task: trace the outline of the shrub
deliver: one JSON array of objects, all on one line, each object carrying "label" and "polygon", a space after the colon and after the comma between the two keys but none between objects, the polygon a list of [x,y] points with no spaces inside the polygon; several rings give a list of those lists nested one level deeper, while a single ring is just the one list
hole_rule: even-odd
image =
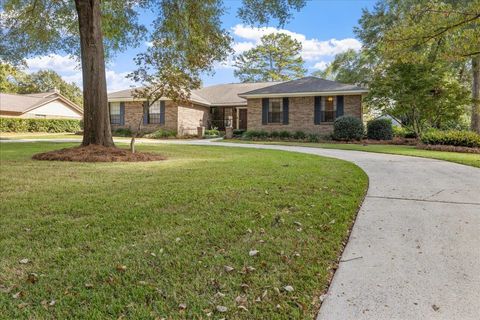
[{"label": "shrub", "polygon": [[321,139],[320,135],[316,134],[309,134],[308,137],[308,142],[311,142],[318,143]]},{"label": "shrub", "polygon": [[39,119],[17,118],[0,118],[0,132],[48,132],[52,133],[71,132],[76,132],[80,130],[80,120],[68,119]]},{"label": "shrub", "polygon": [[132,136],[132,132],[130,128],[119,128],[114,130],[113,130],[112,134],[115,136],[124,137],[130,137]]},{"label": "shrub", "polygon": [[249,131],[245,131],[242,137],[243,138],[248,140],[255,139],[263,139],[268,138],[269,135],[268,132],[267,132],[263,130],[255,131],[257,130],[253,130]]},{"label": "shrub", "polygon": [[395,126],[393,126],[393,134],[395,137],[404,138],[417,138],[416,133],[405,127]]},{"label": "shrub", "polygon": [[433,145],[447,145],[480,148],[480,135],[474,132],[468,131],[455,131],[457,130],[443,131],[433,130],[425,133],[421,136],[421,140],[424,144]]},{"label": "shrub", "polygon": [[362,139],[364,131],[364,127],[362,121],[356,117],[350,116],[343,116],[335,119],[334,125],[333,138],[336,140],[358,140]]},{"label": "shrub", "polygon": [[280,138],[280,133],[277,131],[272,131],[271,133],[270,131],[270,136],[271,138],[276,139]]},{"label": "shrub", "polygon": [[154,139],[162,139],[171,137],[175,137],[177,134],[175,131],[171,130],[160,129],[158,130],[153,132],[145,135],[144,137]]},{"label": "shrub", "polygon": [[390,119],[380,118],[381,119],[376,119],[372,120],[367,123],[367,137],[368,139],[379,140],[392,140],[393,136],[393,134],[392,123]]},{"label": "shrub", "polygon": [[288,139],[292,137],[291,133],[289,131],[283,130],[285,131],[280,131],[279,133],[279,137],[282,139]]},{"label": "shrub", "polygon": [[205,136],[215,136],[215,137],[220,135],[220,133],[218,129],[207,129],[209,130],[205,130]]},{"label": "shrub", "polygon": [[233,135],[239,137],[237,136],[242,136],[243,134],[246,130],[242,129],[234,129],[233,131]]},{"label": "shrub", "polygon": [[302,131],[297,131],[293,134],[293,138],[298,140],[302,140],[306,139],[307,135]]}]

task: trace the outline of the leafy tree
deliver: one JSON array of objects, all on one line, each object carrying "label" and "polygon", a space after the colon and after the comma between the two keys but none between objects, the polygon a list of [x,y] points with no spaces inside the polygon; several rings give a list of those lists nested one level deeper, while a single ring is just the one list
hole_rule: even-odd
[{"label": "leafy tree", "polygon": [[259,45],[235,57],[235,66],[238,68],[234,71],[234,75],[244,82],[275,81],[281,81],[290,80],[304,76],[306,72],[304,66],[304,61],[300,54],[302,47],[301,43],[286,34],[280,33],[272,33],[262,37]]},{"label": "leafy tree", "polygon": [[238,16],[244,21],[250,25],[267,25],[271,19],[278,20],[278,25],[284,25],[292,16],[291,12],[295,10],[298,11],[304,7],[306,3],[306,0],[242,0],[243,6],[238,11]]},{"label": "leafy tree", "polygon": [[360,22],[362,27],[356,30],[368,49],[378,52],[387,59],[407,63],[416,63],[435,62],[464,64],[466,60],[471,60],[472,84],[472,94],[473,100],[471,114],[471,129],[480,133],[480,41],[478,41],[478,31],[480,27],[480,2],[468,0],[433,1],[429,0],[412,1],[408,0],[386,0],[378,3],[375,9],[372,13],[365,11]]},{"label": "leafy tree", "polygon": [[332,62],[328,64],[326,69],[324,70],[314,72],[312,75],[344,83],[360,85],[367,85],[371,78],[373,65],[371,63],[365,51],[358,52],[352,49],[350,49],[342,53],[337,54]]},{"label": "leafy tree", "polygon": [[442,128],[444,124],[452,120],[457,121],[465,111],[468,100],[468,90],[464,88],[457,78],[451,76],[448,68],[433,64],[397,63],[376,68],[370,86],[370,90],[367,100],[370,105],[374,105],[379,109],[411,129],[419,136],[428,127]]},{"label": "leafy tree", "polygon": [[[150,36],[154,48],[136,60],[144,66],[133,76],[138,80],[147,82],[147,92],[152,95],[163,88],[181,88],[188,94],[189,90],[199,86],[198,73],[211,70],[213,62],[224,58],[229,48],[228,34],[219,27],[218,18],[223,11],[221,0],[185,0],[181,1],[169,0],[69,0],[61,1],[39,0],[32,1],[18,0],[3,0],[0,4],[0,59],[7,62],[20,63],[27,57],[41,54],[58,52],[71,54],[80,58],[82,67],[84,103],[84,130],[83,145],[95,144],[113,147],[107,104],[107,93],[105,71],[105,59],[109,58],[116,52],[141,43],[146,39],[147,29],[137,21],[142,9],[152,8],[156,15],[154,31]],[[271,19],[277,19],[281,25],[289,18],[289,12],[292,8],[299,9],[304,5],[305,0],[274,0],[264,1],[244,0],[244,10],[238,13],[246,22],[267,22]],[[165,76],[165,79],[154,79],[152,75]],[[155,62],[152,68],[146,64]]]},{"label": "leafy tree", "polygon": [[52,70],[41,70],[35,73],[29,74],[26,73],[13,66],[6,64],[0,64],[0,92],[21,94],[47,92],[56,89],[60,91],[60,93],[81,107],[83,102],[82,92],[78,86],[74,83],[68,83],[61,78],[62,77]]},{"label": "leafy tree", "polygon": [[18,83],[23,82],[28,75],[22,72],[15,67],[11,65],[3,63],[0,63],[0,92],[5,93],[18,93]]}]

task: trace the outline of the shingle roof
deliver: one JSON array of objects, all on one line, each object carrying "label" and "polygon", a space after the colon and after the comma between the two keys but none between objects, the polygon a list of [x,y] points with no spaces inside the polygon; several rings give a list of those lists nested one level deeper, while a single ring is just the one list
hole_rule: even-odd
[{"label": "shingle roof", "polygon": [[239,94],[242,97],[246,97],[250,96],[263,95],[288,94],[317,93],[327,92],[331,93],[336,92],[356,92],[360,93],[367,92],[366,89],[353,85],[345,84],[333,81],[327,80],[312,76],[308,76],[300,79],[285,82],[262,88],[244,92]]},{"label": "shingle roof", "polygon": [[255,83],[238,83],[222,84],[210,86],[199,89],[192,92],[210,102],[211,106],[240,105],[246,105],[246,100],[240,97],[239,98],[239,94],[246,91],[255,90],[267,87],[275,84],[279,84],[281,82],[259,82]]},{"label": "shingle roof", "polygon": [[45,93],[25,94],[14,94],[0,93],[0,110],[3,111],[19,113],[24,113],[43,105],[49,102],[57,99],[61,100],[73,108],[81,113],[83,113],[82,109],[78,106],[66,98],[59,94],[54,92],[49,92]]},{"label": "shingle roof", "polygon": [[[192,102],[210,106],[235,106],[246,105],[246,100],[238,96],[239,93],[262,88],[280,83],[281,82],[260,82],[256,83],[235,83],[214,85],[191,91],[190,99]],[[111,93],[108,95],[108,99],[111,100],[132,99],[133,92],[137,89],[133,88]]]}]

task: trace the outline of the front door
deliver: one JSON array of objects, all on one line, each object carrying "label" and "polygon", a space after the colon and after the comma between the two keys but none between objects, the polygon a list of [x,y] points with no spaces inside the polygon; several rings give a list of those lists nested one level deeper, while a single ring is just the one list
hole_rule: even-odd
[{"label": "front door", "polygon": [[246,130],[247,128],[247,109],[245,108],[241,109],[238,109],[238,117],[239,115],[238,124],[238,129],[242,130]]}]

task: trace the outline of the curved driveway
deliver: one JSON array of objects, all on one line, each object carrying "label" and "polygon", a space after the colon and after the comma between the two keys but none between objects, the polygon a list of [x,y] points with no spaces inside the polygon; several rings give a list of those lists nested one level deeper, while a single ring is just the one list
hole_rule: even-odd
[{"label": "curved driveway", "polygon": [[217,145],[293,151],[337,158],[353,162],[364,170],[369,177],[369,190],[359,212],[339,265],[319,313],[317,320],[345,320],[356,319],[400,320],[428,319],[469,320],[480,319],[480,169],[439,160],[354,151],[285,146],[219,143]]},{"label": "curved driveway", "polygon": [[333,157],[353,162],[364,170],[369,177],[369,190],[359,212],[339,265],[319,313],[318,320],[351,320],[355,319],[402,320],[428,319],[469,320],[480,319],[480,169],[453,163],[430,159],[354,151],[288,146],[224,143],[211,143],[205,140],[191,141],[186,140],[172,143],[284,150]]}]

